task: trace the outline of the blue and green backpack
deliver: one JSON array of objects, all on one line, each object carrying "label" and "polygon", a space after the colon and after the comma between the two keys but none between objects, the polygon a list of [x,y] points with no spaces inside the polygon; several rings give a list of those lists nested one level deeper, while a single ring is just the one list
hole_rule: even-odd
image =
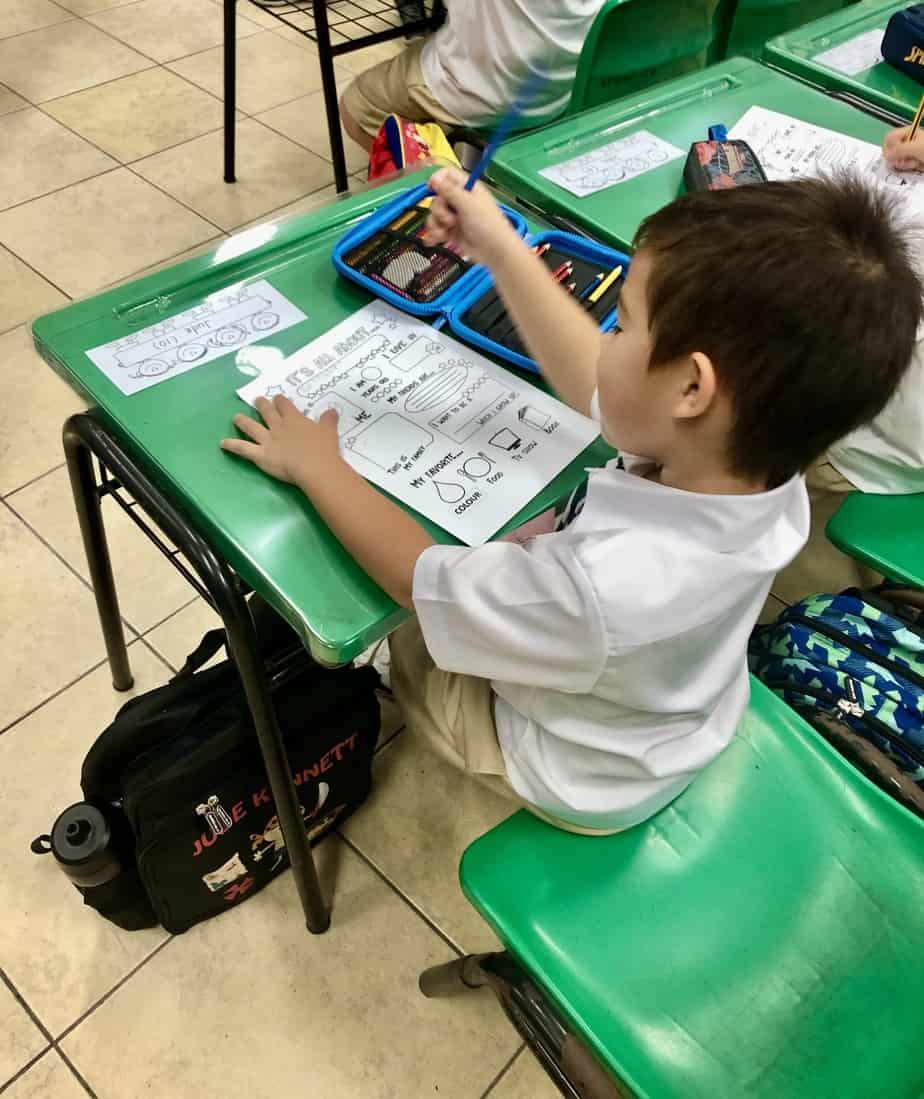
[{"label": "blue and green backpack", "polygon": [[787,608],[774,623],[755,628],[749,647],[750,670],[832,742],[862,766],[856,747],[859,743],[862,755],[884,757],[892,778],[885,788],[915,785],[913,801],[920,802],[924,784],[924,596],[923,592],[884,587],[870,591],[848,589],[842,593],[811,596]]}]

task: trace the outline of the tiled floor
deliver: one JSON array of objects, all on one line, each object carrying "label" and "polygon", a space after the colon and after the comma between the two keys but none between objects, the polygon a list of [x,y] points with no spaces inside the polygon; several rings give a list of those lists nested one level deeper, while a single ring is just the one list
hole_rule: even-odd
[{"label": "tiled floor", "polygon": [[[321,867],[335,902],[332,930],[318,939],[304,932],[290,874],[232,913],[173,938],[161,931],[122,933],[89,911],[51,862],[33,857],[28,845],[79,792],[80,764],[91,742],[126,698],[112,690],[62,459],[61,422],[82,404],[36,356],[27,325],[40,312],[216,243],[240,227],[331,198],[332,176],[315,49],[246,1],[239,2],[239,183],[231,188],[221,181],[221,5],[215,0],[0,0],[0,348],[4,385],[0,416],[0,905],[0,1089],[7,1099],[190,1099],[219,1090],[255,1099],[451,1096],[536,1097],[554,1093],[489,995],[448,1003],[423,1000],[415,987],[419,970],[462,949],[489,948],[493,939],[459,893],[455,873],[463,847],[509,812],[505,805],[453,773],[400,732],[379,751],[376,789],[366,808],[320,846]],[[116,508],[106,515],[138,693],[163,683],[215,618]],[[393,48],[377,47],[337,64],[340,83]],[[364,155],[353,146],[347,163],[354,173],[364,166]]]},{"label": "tiled floor", "polygon": [[[256,1099],[416,1099],[420,1096],[508,1099],[552,1097],[553,1089],[488,995],[446,1003],[423,1000],[415,988],[418,970],[461,949],[490,948],[492,937],[459,893],[455,871],[464,846],[507,814],[506,805],[450,770],[402,731],[377,756],[375,792],[363,810],[319,848],[322,870],[336,901],[332,929],[319,939],[304,932],[289,874],[234,912],[173,938],[158,930],[124,934],[89,912],[56,867],[31,855],[28,845],[79,792],[80,764],[90,744],[124,700],[111,687],[62,461],[60,424],[81,403],[34,354],[27,322],[66,301],[211,246],[237,228],[330,198],[332,184],[315,50],[245,0],[239,2],[239,184],[221,182],[221,8],[217,0],[0,0],[0,354],[4,383],[0,418],[0,847],[0,1090],[10,1099],[191,1099],[218,1092]],[[162,684],[215,619],[115,508],[107,520],[138,693]],[[380,47],[348,56],[337,74],[343,83],[392,47]],[[364,163],[355,147],[348,161],[353,172]]]}]

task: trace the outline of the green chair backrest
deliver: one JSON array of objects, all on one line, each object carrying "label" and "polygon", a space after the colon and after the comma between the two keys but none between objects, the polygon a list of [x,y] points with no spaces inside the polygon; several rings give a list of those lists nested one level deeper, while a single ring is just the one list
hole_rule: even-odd
[{"label": "green chair backrest", "polygon": [[563,833],[522,810],[472,844],[464,854],[460,874],[465,893],[503,942],[613,1073],[643,1099],[871,1099],[919,1099],[924,1092],[921,991],[924,986],[924,824],[860,775],[761,683],[752,680],[752,701],[730,745],[670,807],[622,835],[598,839]]},{"label": "green chair backrest", "polygon": [[854,492],[849,495],[827,525],[826,534],[830,541],[845,554],[871,567],[891,580],[924,589],[924,493],[897,495],[883,495]]},{"label": "green chair backrest", "polygon": [[666,80],[702,69],[717,57],[718,42],[728,34],[725,26],[730,0],[607,0],[599,12],[584,43],[566,115],[570,115],[644,89]]},{"label": "green chair backrest", "polygon": [[736,0],[731,20],[731,30],[722,56],[745,56],[757,59],[761,54],[765,43],[773,37],[844,8],[856,0]]}]

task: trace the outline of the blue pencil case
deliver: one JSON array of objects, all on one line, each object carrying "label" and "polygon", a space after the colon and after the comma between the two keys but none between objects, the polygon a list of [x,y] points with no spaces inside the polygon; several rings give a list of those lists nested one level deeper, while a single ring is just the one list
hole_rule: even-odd
[{"label": "blue pencil case", "polygon": [[[376,296],[413,315],[443,322],[456,337],[517,367],[535,372],[539,369],[527,353],[494,288],[492,274],[482,265],[474,264],[449,249],[425,246],[417,236],[426,223],[428,189],[425,183],[396,197],[345,234],[333,249],[333,262],[338,271]],[[584,301],[603,332],[615,327],[616,303],[629,266],[629,256],[575,234],[552,229],[529,236],[525,220],[515,210],[502,206],[505,214],[526,242],[533,246],[565,288]]]}]

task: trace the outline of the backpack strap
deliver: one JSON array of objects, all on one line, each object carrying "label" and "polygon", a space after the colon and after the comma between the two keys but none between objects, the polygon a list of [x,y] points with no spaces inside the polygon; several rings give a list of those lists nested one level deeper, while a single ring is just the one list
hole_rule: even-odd
[{"label": "backpack strap", "polygon": [[197,647],[188,657],[173,679],[177,680],[190,677],[201,668],[224,647],[226,640],[226,635],[223,628],[217,628],[207,632],[203,637]]}]

